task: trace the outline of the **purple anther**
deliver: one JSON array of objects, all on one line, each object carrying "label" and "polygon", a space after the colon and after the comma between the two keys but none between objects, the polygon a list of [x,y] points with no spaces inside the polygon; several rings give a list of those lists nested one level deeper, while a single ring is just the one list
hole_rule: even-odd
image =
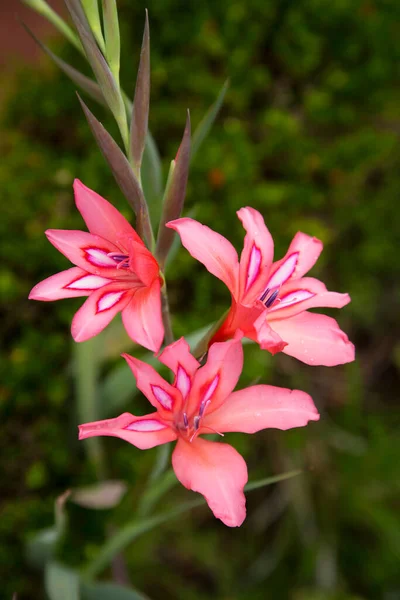
[{"label": "purple anther", "polygon": [[195,416],[194,419],[194,431],[197,431],[199,429],[200,417],[201,416]]},{"label": "purple anther", "polygon": [[210,403],[210,400],[204,401],[204,399],[200,405],[199,412],[199,417],[201,418],[204,414],[205,410]]},{"label": "purple anther", "polygon": [[265,299],[268,295],[270,291],[270,290],[271,289],[267,288],[262,295],[260,299],[262,303]]},{"label": "purple anther", "polygon": [[108,256],[118,263],[122,262],[128,259],[129,258],[128,255],[124,254],[114,253],[115,252],[111,252],[106,255]]},{"label": "purple anther", "polygon": [[183,416],[183,420],[185,428],[188,429],[189,425],[187,414],[184,411]]},{"label": "purple anther", "polygon": [[265,306],[268,308],[270,308],[272,306],[276,299],[279,293],[279,289],[276,289],[271,295],[265,302]]}]

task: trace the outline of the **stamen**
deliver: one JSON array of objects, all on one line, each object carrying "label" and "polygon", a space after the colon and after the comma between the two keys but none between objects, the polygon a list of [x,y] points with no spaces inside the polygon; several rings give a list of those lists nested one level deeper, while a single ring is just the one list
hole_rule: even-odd
[{"label": "stamen", "polygon": [[263,301],[264,303],[265,298],[266,298],[270,291],[270,290],[271,289],[267,288],[262,295],[260,299],[262,303]]},{"label": "stamen", "polygon": [[194,419],[194,429],[195,433],[199,428],[199,425],[201,417],[199,416],[195,416]]},{"label": "stamen", "polygon": [[187,415],[184,411],[183,415],[183,419],[186,430],[187,429],[189,428],[189,424]]},{"label": "stamen", "polygon": [[117,264],[117,269],[122,268],[129,268],[129,257],[128,255],[114,252],[111,252],[107,254],[107,256],[113,259]]},{"label": "stamen", "polygon": [[265,306],[268,308],[272,306],[272,305],[276,299],[279,293],[279,291],[277,288],[265,302]]},{"label": "stamen", "polygon": [[211,400],[203,400],[201,403],[199,410],[199,416],[200,418],[203,417],[205,411],[207,407],[211,402]]}]

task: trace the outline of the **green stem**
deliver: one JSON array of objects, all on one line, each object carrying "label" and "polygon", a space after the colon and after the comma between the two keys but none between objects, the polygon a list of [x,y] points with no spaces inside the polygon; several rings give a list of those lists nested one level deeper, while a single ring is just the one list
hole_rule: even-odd
[{"label": "green stem", "polygon": [[230,309],[227,309],[223,314],[210,328],[200,340],[196,345],[192,353],[198,359],[200,358],[207,352],[209,343],[211,339],[221,326],[225,320],[228,314]]}]

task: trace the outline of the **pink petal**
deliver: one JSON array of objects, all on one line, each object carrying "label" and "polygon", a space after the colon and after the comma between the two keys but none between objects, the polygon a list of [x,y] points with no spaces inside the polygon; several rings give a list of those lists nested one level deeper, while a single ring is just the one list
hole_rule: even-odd
[{"label": "pink petal", "polygon": [[277,333],[269,324],[266,317],[267,311],[265,311],[254,321],[253,330],[249,330],[246,335],[258,343],[261,349],[266,350],[273,354],[275,354],[282,351],[286,344]]},{"label": "pink petal", "polygon": [[29,299],[45,301],[49,301],[72,297],[78,297],[87,296],[92,291],[110,282],[110,280],[90,274],[78,267],[74,267],[56,274],[44,280],[36,285],[31,291],[29,295]]},{"label": "pink petal", "polygon": [[[275,320],[287,319],[310,308],[323,307],[341,308],[350,302],[350,298],[348,294],[337,293],[328,291],[323,283],[316,279],[307,277],[288,281],[282,286],[279,297],[283,299],[282,306],[278,302],[271,308],[267,314],[267,318],[270,323],[275,322]],[[298,301],[292,301],[297,297]]]},{"label": "pink petal", "polygon": [[79,440],[97,436],[108,436],[117,437],[126,441],[141,449],[146,449],[170,442],[176,439],[177,435],[173,429],[164,423],[160,421],[157,413],[137,417],[129,413],[125,413],[116,418],[88,423],[79,426]]},{"label": "pink petal", "polygon": [[180,339],[164,348],[159,357],[159,361],[165,365],[177,376],[178,367],[182,366],[191,378],[199,367],[200,364],[191,353],[189,345],[182,336]]},{"label": "pink petal", "polygon": [[160,283],[158,279],[154,281],[151,287],[143,287],[136,290],[133,295],[130,302],[124,309],[122,313],[122,318],[124,326],[129,336],[137,343],[153,351],[158,351],[162,343],[164,336],[164,329],[161,312]]},{"label": "pink petal", "polygon": [[83,342],[93,337],[99,333],[109,324],[116,314],[124,308],[130,299],[132,291],[122,288],[120,284],[113,283],[105,286],[93,292],[74,316],[71,328],[72,336],[76,342]]},{"label": "pink petal", "polygon": [[272,321],[271,325],[288,344],[284,349],[283,352],[300,360],[308,365],[318,365],[333,366],[354,361],[355,353],[353,344],[349,341],[347,336],[339,327],[336,321],[331,317],[314,313],[304,312],[288,319]]},{"label": "pink petal", "polygon": [[310,396],[304,392],[297,390],[293,390],[265,385],[257,385],[232,393],[228,399],[218,410],[211,414],[206,414],[203,421],[203,426],[207,426],[220,432],[233,432],[254,433],[263,429],[270,428],[287,429],[304,426],[311,420],[319,420],[319,414]]},{"label": "pink petal", "polygon": [[208,441],[197,437],[192,443],[179,439],[172,456],[172,465],[178,479],[185,487],[203,495],[216,518],[220,519],[224,524],[230,527],[236,527],[242,524],[246,516],[244,488],[248,478],[246,463],[237,451],[230,445]]},{"label": "pink petal", "polygon": [[274,274],[269,278],[265,287],[271,290],[284,284],[293,274],[296,268],[297,264],[299,260],[299,253],[295,252],[287,256],[287,258],[283,259],[280,264],[278,268],[274,270]]},{"label": "pink petal", "polygon": [[266,283],[273,259],[274,246],[272,237],[265,225],[262,215],[254,209],[249,207],[245,207],[240,209],[237,213],[246,231],[243,249],[240,260],[240,297],[243,304],[250,303],[265,290]]},{"label": "pink petal", "polygon": [[74,188],[76,205],[82,216],[90,232],[94,235],[99,236],[116,244],[121,243],[124,245],[131,239],[143,245],[143,243],[137,233],[121,213],[110,203],[98,194],[86,186],[76,178],[74,184]]},{"label": "pink petal", "polygon": [[[300,232],[298,232],[294,237],[285,256],[280,260],[274,263],[271,270],[271,276],[273,276],[286,262],[287,272],[290,265],[287,261],[293,254],[298,254],[294,270],[289,275],[292,279],[301,277],[310,270],[317,260],[323,248],[322,242],[316,238],[312,237]],[[283,276],[283,272],[281,272],[280,276],[285,281]],[[290,259],[294,262],[294,257]]]},{"label": "pink petal", "polygon": [[229,341],[216,343],[212,344],[209,350],[206,364],[197,371],[194,377],[187,408],[188,414],[192,413],[197,413],[201,404],[210,401],[206,412],[212,412],[222,404],[235,388],[243,367],[243,351],[241,341],[237,339],[234,339]]},{"label": "pink petal", "polygon": [[110,278],[121,278],[124,274],[117,270],[115,261],[106,254],[119,251],[118,247],[104,239],[86,232],[71,230],[47,230],[46,234],[50,242],[74,264],[79,267],[90,273]]},{"label": "pink petal", "polygon": [[143,243],[139,243],[131,242],[129,246],[130,262],[130,267],[137,275],[145,286],[150,286],[158,276],[159,270],[158,264],[151,252],[145,247]]},{"label": "pink petal", "polygon": [[137,387],[146,397],[153,406],[158,409],[159,413],[162,414],[164,420],[171,420],[173,417],[172,411],[179,411],[182,403],[182,398],[180,392],[162,378],[154,368],[148,364],[127,354],[122,354],[131,369],[136,380]]},{"label": "pink petal", "polygon": [[192,219],[188,218],[181,218],[168,223],[167,226],[177,231],[180,236],[183,245],[195,259],[199,261],[214,275],[224,282],[235,298],[238,292],[238,276],[239,268],[238,259],[236,251],[230,242],[220,234]]}]

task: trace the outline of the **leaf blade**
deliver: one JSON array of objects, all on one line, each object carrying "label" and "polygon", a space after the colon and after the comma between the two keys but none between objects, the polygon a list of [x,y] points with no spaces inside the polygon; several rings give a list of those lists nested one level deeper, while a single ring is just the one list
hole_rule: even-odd
[{"label": "leaf blade", "polygon": [[193,135],[191,155],[192,160],[198,151],[201,145],[208,134],[220,110],[230,83],[228,78],[223,85],[215,101],[211,106],[197,127]]}]

